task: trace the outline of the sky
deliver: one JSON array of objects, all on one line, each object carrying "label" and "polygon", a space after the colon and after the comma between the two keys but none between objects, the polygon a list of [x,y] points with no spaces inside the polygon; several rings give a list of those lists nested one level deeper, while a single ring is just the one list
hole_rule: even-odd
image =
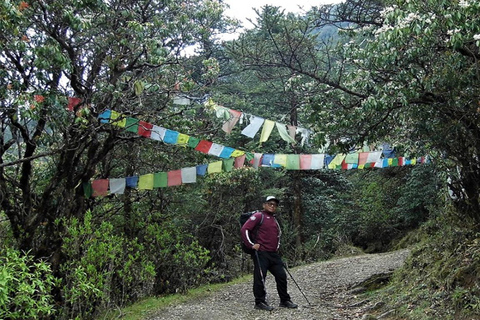
[{"label": "sky", "polygon": [[319,6],[325,4],[333,4],[343,2],[340,0],[226,0],[225,2],[231,7],[225,11],[226,16],[234,17],[242,21],[244,27],[249,28],[253,26],[245,19],[249,18],[254,21],[256,20],[256,15],[253,7],[258,9],[265,5],[270,5],[282,7],[286,12],[301,13],[302,11],[299,7],[303,7],[303,11],[309,10],[313,6]]}]

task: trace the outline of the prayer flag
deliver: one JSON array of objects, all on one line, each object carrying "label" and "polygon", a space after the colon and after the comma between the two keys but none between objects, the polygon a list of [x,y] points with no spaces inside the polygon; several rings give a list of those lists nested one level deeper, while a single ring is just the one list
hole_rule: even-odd
[{"label": "prayer flag", "polygon": [[182,183],[186,183],[184,184],[191,183],[195,183],[196,181],[196,167],[190,167],[186,168],[182,168],[181,171]]},{"label": "prayer flag", "polygon": [[292,170],[299,170],[300,168],[300,162],[299,155],[297,154],[288,154],[287,157],[287,164],[286,168]]},{"label": "prayer flag", "polygon": [[147,174],[139,176],[138,189],[143,190],[152,190],[154,186],[154,175],[152,174]]},{"label": "prayer flag", "polygon": [[300,169],[303,170],[307,170],[311,169],[312,154],[301,154],[300,157]]},{"label": "prayer flag", "polygon": [[389,167],[390,165],[390,160],[392,159],[388,158],[384,158],[386,159],[383,159],[383,167]]},{"label": "prayer flag", "polygon": [[231,172],[233,168],[234,160],[233,158],[229,158],[231,159],[226,159],[222,160],[222,168],[224,172]]},{"label": "prayer flag", "polygon": [[98,118],[99,118],[101,123],[108,123],[110,119],[111,115],[111,110],[108,109],[106,110],[99,115]]},{"label": "prayer flag", "polygon": [[119,127],[124,128],[126,127],[126,119],[122,114],[115,111],[111,111],[110,120],[111,124]]},{"label": "prayer flag", "polygon": [[380,159],[382,151],[375,151],[373,152],[369,152],[368,155],[366,162],[369,163],[375,163]]},{"label": "prayer flag", "polygon": [[358,164],[359,160],[359,154],[357,153],[348,153],[345,158],[345,162],[348,164]]},{"label": "prayer flag", "polygon": [[246,156],[244,153],[243,155],[239,156],[233,159],[235,159],[235,165],[234,163],[235,168],[242,168],[244,165],[245,160]]},{"label": "prayer flag", "polygon": [[196,148],[200,141],[199,139],[194,137],[190,137],[187,144],[188,146],[188,147],[192,148]]},{"label": "prayer flag", "polygon": [[323,154],[314,154],[312,155],[311,164],[311,169],[320,169],[324,168],[325,159],[325,155]]},{"label": "prayer flag", "polygon": [[358,167],[362,170],[367,162],[369,152],[361,152],[360,154],[359,152],[359,156]]},{"label": "prayer flag", "polygon": [[295,141],[295,137],[297,129],[297,127],[292,125],[287,125],[288,131],[291,138]]},{"label": "prayer flag", "polygon": [[90,181],[83,183],[84,194],[86,198],[90,198],[92,196],[93,192],[92,185]]},{"label": "prayer flag", "polygon": [[222,129],[224,131],[228,134],[230,134],[233,128],[236,124],[240,118],[242,114],[242,112],[230,109],[228,109],[229,114],[230,112],[230,117],[228,121],[227,121],[223,124]]},{"label": "prayer flag", "polygon": [[103,196],[107,196],[108,194],[108,188],[109,182],[108,184],[108,179],[99,179],[98,180],[94,180],[91,184],[93,192],[92,196],[94,197]]},{"label": "prayer flag", "polygon": [[274,159],[274,154],[264,154],[262,158],[261,165],[264,166],[272,167]]},{"label": "prayer flag", "polygon": [[329,154],[325,155],[325,167],[326,165],[329,169],[330,162],[331,163],[335,156],[333,155],[327,155]]},{"label": "prayer flag", "polygon": [[201,140],[195,148],[195,150],[202,152],[206,154],[208,154],[208,150],[209,151],[212,144],[212,142],[204,140]]},{"label": "prayer flag", "polygon": [[345,157],[345,154],[337,154],[331,161],[329,165],[328,166],[329,169],[336,169],[338,165],[340,167]]},{"label": "prayer flag", "polygon": [[144,121],[139,121],[138,126],[138,135],[148,138],[152,137],[151,136],[151,131],[154,125]]},{"label": "prayer flag", "polygon": [[168,185],[168,176],[167,172],[157,172],[159,173],[154,173],[154,183],[153,187],[156,188],[160,188],[169,186]]},{"label": "prayer flag", "polygon": [[73,97],[69,97],[68,100],[68,104],[67,109],[70,111],[74,111],[75,107],[79,105],[82,101],[80,98]]},{"label": "prayer flag", "polygon": [[220,145],[216,143],[212,143],[210,148],[208,152],[209,155],[220,156],[220,155],[223,150],[223,145]]},{"label": "prayer flag", "polygon": [[272,131],[274,126],[275,126],[275,122],[271,120],[265,120],[264,123],[260,138],[260,143],[267,141]]},{"label": "prayer flag", "polygon": [[186,146],[190,137],[188,137],[190,136],[182,133],[181,132],[178,136],[177,140],[177,144],[181,146]]},{"label": "prayer flag", "polygon": [[254,154],[250,152],[246,152],[245,155],[246,153],[246,160],[249,162],[254,159]]},{"label": "prayer flag", "polygon": [[241,131],[242,134],[248,137],[253,138],[255,135],[259,130],[265,120],[265,119],[260,117],[252,116],[250,124]]},{"label": "prayer flag", "polygon": [[208,170],[207,168],[208,174],[216,173],[218,173],[222,172],[222,161],[215,161],[217,162],[209,163],[208,166]]},{"label": "prayer flag", "polygon": [[235,149],[232,153],[231,156],[232,157],[239,157],[245,155],[245,151],[243,151]]},{"label": "prayer flag", "polygon": [[274,164],[282,166],[282,167],[286,167],[287,165],[287,155],[285,154],[275,154],[274,159]]},{"label": "prayer flag", "polygon": [[126,119],[126,123],[125,130],[129,132],[138,133],[138,126],[139,120],[134,118],[128,117]]},{"label": "prayer flag", "polygon": [[254,153],[253,164],[253,166],[256,170],[258,168],[261,162],[261,161],[263,154],[261,153]]},{"label": "prayer flag", "polygon": [[197,165],[196,168],[196,174],[201,176],[205,176],[207,171],[208,166],[207,164],[203,164],[201,165]]},{"label": "prayer flag", "polygon": [[179,133],[179,132],[168,129],[166,129],[165,135],[163,140],[165,143],[172,144],[176,144],[178,139]]},{"label": "prayer flag", "polygon": [[230,147],[224,147],[222,151],[219,156],[222,158],[226,159],[230,158],[235,150],[236,149],[234,149]]},{"label": "prayer flag", "polygon": [[126,183],[125,178],[116,178],[112,179],[109,179],[109,185],[110,193],[113,194],[124,194],[125,186],[126,188]]},{"label": "prayer flag", "polygon": [[288,133],[285,125],[278,122],[275,123],[280,136],[284,141],[291,143],[295,143],[295,139],[291,137],[292,136]]},{"label": "prayer flag", "polygon": [[163,140],[167,129],[160,127],[156,125],[153,125],[151,132],[150,138],[154,140],[161,141]]},{"label": "prayer flag", "polygon": [[167,172],[168,179],[167,184],[169,187],[172,186],[177,186],[182,184],[181,170],[175,170]]},{"label": "prayer flag", "polygon": [[133,188],[137,188],[139,177],[137,176],[133,176],[131,177],[127,177],[126,180],[126,187]]}]

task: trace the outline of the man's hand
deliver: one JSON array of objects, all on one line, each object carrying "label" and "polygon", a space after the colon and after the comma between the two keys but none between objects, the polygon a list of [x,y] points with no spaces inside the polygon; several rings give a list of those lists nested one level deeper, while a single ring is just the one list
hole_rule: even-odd
[{"label": "man's hand", "polygon": [[257,251],[259,250],[260,246],[261,245],[257,243],[253,245],[252,248],[253,249]]}]

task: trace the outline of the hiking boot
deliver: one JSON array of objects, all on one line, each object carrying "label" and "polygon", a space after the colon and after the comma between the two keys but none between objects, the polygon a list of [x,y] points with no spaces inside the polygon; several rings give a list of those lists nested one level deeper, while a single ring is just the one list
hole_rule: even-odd
[{"label": "hiking boot", "polygon": [[254,308],[260,310],[272,311],[274,309],[273,307],[268,305],[268,304],[264,302],[260,302],[255,304]]},{"label": "hiking boot", "polygon": [[279,307],[290,308],[297,308],[298,306],[299,305],[295,304],[289,300],[287,301],[280,302]]}]

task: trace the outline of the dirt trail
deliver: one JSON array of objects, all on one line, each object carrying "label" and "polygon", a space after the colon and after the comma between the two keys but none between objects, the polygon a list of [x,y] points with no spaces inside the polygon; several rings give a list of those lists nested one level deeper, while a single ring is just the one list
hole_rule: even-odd
[{"label": "dirt trail", "polygon": [[271,312],[257,310],[253,308],[254,303],[251,280],[244,283],[228,286],[205,297],[167,308],[147,319],[151,320],[176,319],[187,320],[191,319],[200,320],[235,320],[248,319],[325,320],[361,319],[370,307],[368,302],[355,304],[355,294],[351,289],[356,285],[374,276],[391,272],[401,266],[408,255],[408,249],[387,253],[363,255],[316,263],[291,269],[289,271],[302,290],[307,299],[302,294],[289,276],[289,292],[293,301],[299,305],[299,309],[286,309],[277,307],[279,302],[273,277],[269,274],[266,281],[269,304],[277,308]]}]

